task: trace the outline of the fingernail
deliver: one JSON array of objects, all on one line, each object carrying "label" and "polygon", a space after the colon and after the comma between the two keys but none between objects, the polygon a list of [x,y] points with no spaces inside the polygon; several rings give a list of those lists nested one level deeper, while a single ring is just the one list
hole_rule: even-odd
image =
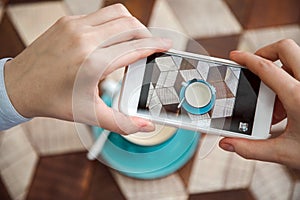
[{"label": "fingernail", "polygon": [[143,132],[147,132],[154,131],[155,129],[155,125],[151,122],[147,120],[142,119],[138,119],[138,121],[139,131]]},{"label": "fingernail", "polygon": [[153,123],[152,122],[148,122],[147,125],[140,127],[140,129],[138,129],[142,132],[150,132],[155,130],[155,127]]},{"label": "fingernail", "polygon": [[161,40],[164,47],[168,49],[172,47],[172,43],[173,43],[171,39],[166,38],[162,38]]},{"label": "fingernail", "polygon": [[231,53],[231,56],[234,56],[242,52],[238,50],[233,50],[235,51],[231,51],[230,55]]},{"label": "fingernail", "polygon": [[223,150],[231,152],[235,152],[234,146],[230,144],[226,143],[221,143],[220,146]]}]

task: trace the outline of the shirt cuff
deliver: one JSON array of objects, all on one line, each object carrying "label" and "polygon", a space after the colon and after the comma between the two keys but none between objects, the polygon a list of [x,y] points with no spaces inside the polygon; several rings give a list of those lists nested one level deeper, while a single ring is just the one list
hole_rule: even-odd
[{"label": "shirt cuff", "polygon": [[9,98],[6,90],[4,78],[4,66],[7,61],[11,59],[11,58],[0,59],[0,130],[5,130],[24,122],[29,121],[30,119],[24,117],[16,111]]}]

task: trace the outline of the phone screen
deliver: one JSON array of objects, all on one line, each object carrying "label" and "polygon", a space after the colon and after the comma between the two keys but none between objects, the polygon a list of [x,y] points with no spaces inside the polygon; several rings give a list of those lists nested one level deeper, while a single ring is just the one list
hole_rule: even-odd
[{"label": "phone screen", "polygon": [[199,126],[230,131],[243,134],[251,135],[252,131],[257,101],[261,80],[247,69],[224,64],[213,60],[207,60],[184,57],[170,54],[161,53],[157,53],[147,57],[146,66],[143,77],[143,82],[138,104],[138,112],[146,112],[155,117],[165,117],[176,118],[179,122],[183,120],[188,123],[196,124]]}]

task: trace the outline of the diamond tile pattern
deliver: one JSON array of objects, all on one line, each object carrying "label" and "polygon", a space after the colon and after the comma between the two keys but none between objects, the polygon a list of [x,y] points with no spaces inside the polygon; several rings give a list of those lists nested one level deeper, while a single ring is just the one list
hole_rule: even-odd
[{"label": "diamond tile pattern", "polygon": [[[217,200],[231,199],[262,200],[266,199],[291,200],[300,199],[300,172],[277,164],[246,160],[232,153],[222,151],[217,145],[220,137],[209,135],[202,136],[198,150],[190,161],[177,172],[163,178],[152,180],[140,180],[127,177],[107,168],[100,163],[86,160],[85,147],[81,142],[72,123],[46,119],[35,119],[28,123],[0,133],[0,199],[177,199],[212,199]],[[40,2],[29,3],[25,0],[20,0],[8,5],[5,9],[0,4],[0,16],[3,16],[0,25],[1,56],[13,56],[27,46],[60,17],[69,14],[85,14],[103,6],[118,2],[122,2],[129,6],[132,14],[136,15],[151,27],[159,27],[171,30],[187,37],[176,37],[172,34],[162,35],[173,40],[174,48],[198,53],[206,50],[209,55],[226,58],[231,50],[238,49],[254,52],[260,47],[284,38],[292,38],[300,45],[300,5],[298,0],[174,0],[156,0],[153,7],[153,1],[127,0],[111,0],[107,1],[97,0],[71,0]],[[208,65],[178,58],[165,58],[158,61],[154,68],[155,73],[162,72],[157,79],[153,80],[150,88],[152,96],[147,101],[153,115],[173,109],[178,105],[181,83],[196,78],[207,80],[217,89],[217,97],[216,106],[224,108],[221,112],[212,112],[201,117],[189,114],[190,119],[210,122],[211,118],[225,117],[231,115],[239,71],[231,70],[226,71],[220,66]],[[92,144],[90,128],[84,127],[86,140],[83,144]],[[165,72],[170,65],[173,72]],[[222,118],[214,123],[221,124]],[[201,46],[194,46],[198,41]],[[121,78],[121,72],[117,77]]]},{"label": "diamond tile pattern", "polygon": [[226,5],[223,0],[215,0],[213,3],[209,0],[187,0],[183,1],[179,0],[168,0],[170,6],[177,17],[181,24],[187,32],[187,34],[193,38],[202,37],[212,37],[216,36],[233,34],[238,33],[242,30],[240,25],[232,13]]}]

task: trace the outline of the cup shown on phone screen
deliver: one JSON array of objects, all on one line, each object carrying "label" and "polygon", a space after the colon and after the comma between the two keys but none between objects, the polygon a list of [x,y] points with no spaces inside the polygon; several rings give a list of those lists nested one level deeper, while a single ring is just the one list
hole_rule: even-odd
[{"label": "cup shown on phone screen", "polygon": [[185,82],[182,83],[183,88],[182,86],[180,93],[180,98],[181,100],[178,106],[179,109],[181,106],[187,111],[193,114],[204,114],[208,112],[213,108],[215,101],[215,88],[205,81],[200,79],[192,79],[191,81]]}]

